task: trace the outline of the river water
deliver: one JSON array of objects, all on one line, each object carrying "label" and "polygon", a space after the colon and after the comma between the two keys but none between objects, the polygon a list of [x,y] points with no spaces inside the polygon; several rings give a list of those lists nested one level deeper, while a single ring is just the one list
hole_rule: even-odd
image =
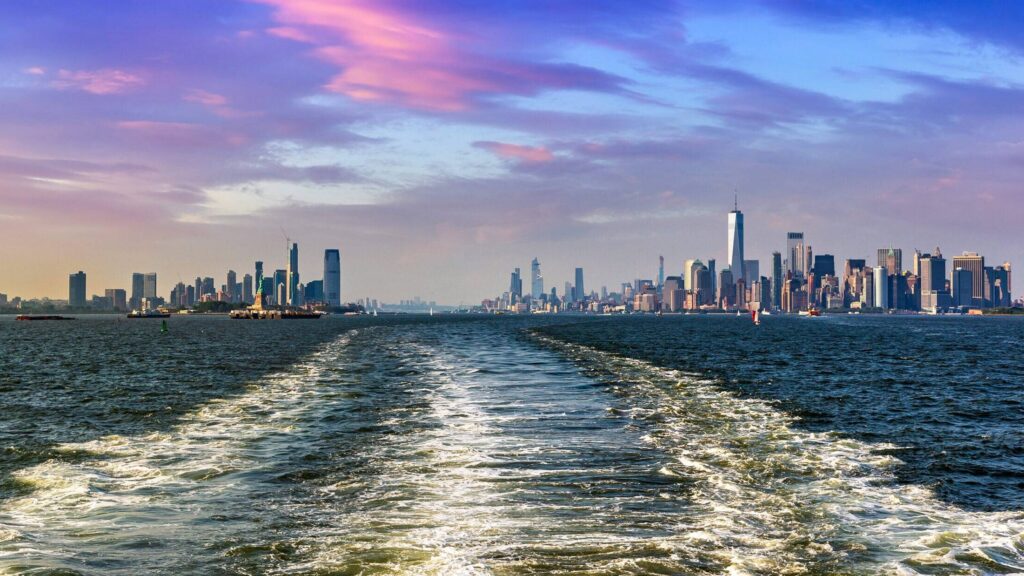
[{"label": "river water", "polygon": [[337,318],[301,322],[241,322],[219,317],[173,317],[165,334],[157,321],[85,316],[73,322],[0,323],[0,574],[766,574],[1003,574],[1024,571],[1024,363],[1017,352],[1024,341],[1024,321],[993,318],[767,317],[759,328],[737,317],[421,317]]}]

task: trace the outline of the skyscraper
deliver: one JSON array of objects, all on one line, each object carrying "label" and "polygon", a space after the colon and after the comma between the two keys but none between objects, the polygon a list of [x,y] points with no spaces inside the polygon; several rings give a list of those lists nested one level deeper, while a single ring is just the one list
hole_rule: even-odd
[{"label": "skyscraper", "polygon": [[707,303],[713,303],[714,299],[718,292],[718,277],[716,267],[716,260],[712,258],[708,260],[706,266],[710,279],[711,290],[709,296],[710,301]]},{"label": "skyscraper", "polygon": [[246,273],[243,277],[241,298],[243,303],[250,304],[254,302],[253,287],[253,275]]},{"label": "skyscraper", "polygon": [[953,305],[960,307],[970,307],[974,305],[973,283],[973,275],[972,270],[956,267],[952,275],[951,288]]},{"label": "skyscraper", "polygon": [[287,270],[277,269],[274,274],[273,281],[273,300],[276,305],[282,306],[287,304],[285,289],[287,282]]},{"label": "skyscraper", "polygon": [[240,299],[240,295],[236,294],[237,275],[235,271],[229,269],[226,279],[226,292],[229,302],[236,302]]},{"label": "skyscraper", "polygon": [[882,248],[877,251],[878,266],[886,268],[889,276],[902,274],[902,249],[889,247],[890,248]]},{"label": "skyscraper", "polygon": [[889,275],[886,268],[882,266],[879,266],[874,269],[874,295],[875,297],[874,306],[884,310],[890,308],[889,299]]},{"label": "skyscraper", "polygon": [[575,270],[575,301],[584,301],[586,294],[584,288],[584,279],[583,268],[577,267]]},{"label": "skyscraper", "polygon": [[144,275],[143,294],[143,298],[149,299],[153,299],[157,298],[157,273],[148,273]]},{"label": "skyscraper", "polygon": [[538,302],[541,300],[544,294],[544,286],[543,277],[541,272],[539,260],[535,257],[531,263],[531,298]]},{"label": "skyscraper", "polygon": [[802,278],[804,273],[805,268],[804,257],[805,259],[804,238],[803,232],[789,232],[787,235],[787,251],[786,255],[788,259],[788,271],[792,273],[794,277]]},{"label": "skyscraper", "polygon": [[297,243],[293,243],[289,251],[289,256],[286,274],[286,285],[285,300],[288,305],[293,306],[298,305],[299,296],[298,293],[299,275],[298,268],[298,247]]},{"label": "skyscraper", "polygon": [[341,298],[340,294],[341,282],[340,259],[340,251],[337,249],[326,249],[324,257],[323,288],[323,298],[328,306],[336,307],[341,305]]},{"label": "skyscraper", "polygon": [[827,275],[835,276],[835,260],[833,255],[827,254],[814,255],[812,271],[819,277]]},{"label": "skyscraper", "polygon": [[[976,253],[968,252],[964,252],[962,255],[953,257],[952,264],[953,271],[959,268],[970,271],[972,279],[972,292],[973,302],[970,306],[982,307],[984,303],[984,284],[985,280],[984,271],[985,266],[984,257]],[[965,306],[968,304],[958,304]]]},{"label": "skyscraper", "polygon": [[783,278],[782,255],[778,252],[772,252],[772,279],[771,283],[772,299],[772,306],[777,309],[781,309],[782,284],[784,277]]},{"label": "skyscraper", "polygon": [[132,273],[131,295],[130,306],[134,309],[139,309],[141,306],[141,302],[144,297],[144,274],[140,273]]},{"label": "skyscraper", "polygon": [[86,306],[86,274],[79,270],[77,273],[69,275],[69,306],[75,308],[82,308]]},{"label": "skyscraper", "polygon": [[517,266],[514,270],[511,275],[509,292],[514,302],[522,299],[522,289],[521,270]]},{"label": "skyscraper", "polygon": [[116,310],[121,311],[125,311],[127,307],[126,296],[126,291],[123,289],[105,289],[105,296],[110,302],[112,307]]},{"label": "skyscraper", "polygon": [[732,211],[728,213],[728,266],[732,272],[733,281],[737,281],[745,278],[744,247],[744,220],[743,213],[738,210],[738,202]]},{"label": "skyscraper", "polygon": [[744,273],[748,286],[752,284],[755,281],[759,280],[760,276],[759,260],[744,260]]},{"label": "skyscraper", "polygon": [[663,286],[665,281],[664,270],[664,256],[659,254],[659,259],[658,278],[657,283],[658,293],[661,294]]}]

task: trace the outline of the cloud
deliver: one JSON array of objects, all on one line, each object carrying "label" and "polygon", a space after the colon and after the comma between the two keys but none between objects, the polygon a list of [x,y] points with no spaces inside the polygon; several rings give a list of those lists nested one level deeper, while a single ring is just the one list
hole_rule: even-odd
[{"label": "cloud", "polygon": [[191,89],[185,93],[184,100],[201,104],[205,106],[216,107],[223,107],[229,102],[225,96],[199,89]]},{"label": "cloud", "polygon": [[624,92],[625,79],[596,69],[576,64],[522,60],[494,54],[486,42],[467,33],[455,22],[448,27],[427,22],[412,12],[390,4],[363,0],[253,0],[275,6],[275,20],[283,25],[268,29],[270,34],[314,46],[313,55],[340,69],[326,84],[326,89],[358,101],[395,104],[421,110],[454,111],[470,109],[487,96],[512,94],[531,95],[550,89],[571,89],[610,92]]},{"label": "cloud", "polygon": [[76,71],[63,69],[59,70],[56,78],[51,84],[55,87],[62,90],[79,90],[98,95],[104,95],[117,94],[132,90],[146,84],[141,76],[121,70],[108,68],[95,70],[80,70]]},{"label": "cloud", "polygon": [[535,147],[488,141],[478,141],[473,144],[474,146],[488,151],[503,159],[510,160],[514,160],[526,163],[547,163],[554,160],[554,154],[546,148],[542,147]]}]

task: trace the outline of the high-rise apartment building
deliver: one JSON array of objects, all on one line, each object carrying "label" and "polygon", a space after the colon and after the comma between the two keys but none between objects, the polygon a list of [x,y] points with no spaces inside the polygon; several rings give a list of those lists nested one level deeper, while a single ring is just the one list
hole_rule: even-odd
[{"label": "high-rise apartment building", "polygon": [[731,271],[734,282],[745,278],[744,257],[744,220],[743,213],[738,210],[738,203],[728,215],[728,265]]},{"label": "high-rise apartment building", "polygon": [[86,273],[79,271],[76,273],[69,275],[69,306],[75,308],[82,308],[86,306]]},{"label": "high-rise apartment building", "polygon": [[109,300],[113,309],[120,311],[125,311],[127,308],[127,304],[126,291],[123,289],[105,289],[105,298]]},{"label": "high-rise apartment building", "polygon": [[323,288],[323,300],[330,306],[336,307],[341,305],[341,291],[340,249],[326,249],[324,257]]}]

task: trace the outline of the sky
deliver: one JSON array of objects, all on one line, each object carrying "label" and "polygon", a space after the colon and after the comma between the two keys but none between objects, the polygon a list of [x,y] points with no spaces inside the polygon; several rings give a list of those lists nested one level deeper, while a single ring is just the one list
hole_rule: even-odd
[{"label": "sky", "polygon": [[766,270],[771,252],[784,249],[786,231],[803,231],[814,252],[869,259],[879,247],[983,253],[990,262],[1024,262],[1024,33],[1024,4],[1014,2],[726,0],[712,2],[349,0],[116,0],[101,2],[0,2],[0,292],[13,296],[67,298],[68,273],[86,270],[89,294],[129,287],[131,272],[158,272],[163,296],[178,282],[210,275],[222,284],[228,269],[251,274],[255,259],[283,269],[286,236],[299,243],[302,281],[321,278],[323,249],[341,249],[343,299],[375,298],[390,301],[417,296],[451,304],[478,302],[507,290],[509,271],[539,257],[548,288],[561,287],[579,265],[586,270],[588,289],[656,275],[658,255],[665,256],[667,274],[679,273],[686,258],[726,259],[727,215],[737,197],[746,222],[746,253]]}]

